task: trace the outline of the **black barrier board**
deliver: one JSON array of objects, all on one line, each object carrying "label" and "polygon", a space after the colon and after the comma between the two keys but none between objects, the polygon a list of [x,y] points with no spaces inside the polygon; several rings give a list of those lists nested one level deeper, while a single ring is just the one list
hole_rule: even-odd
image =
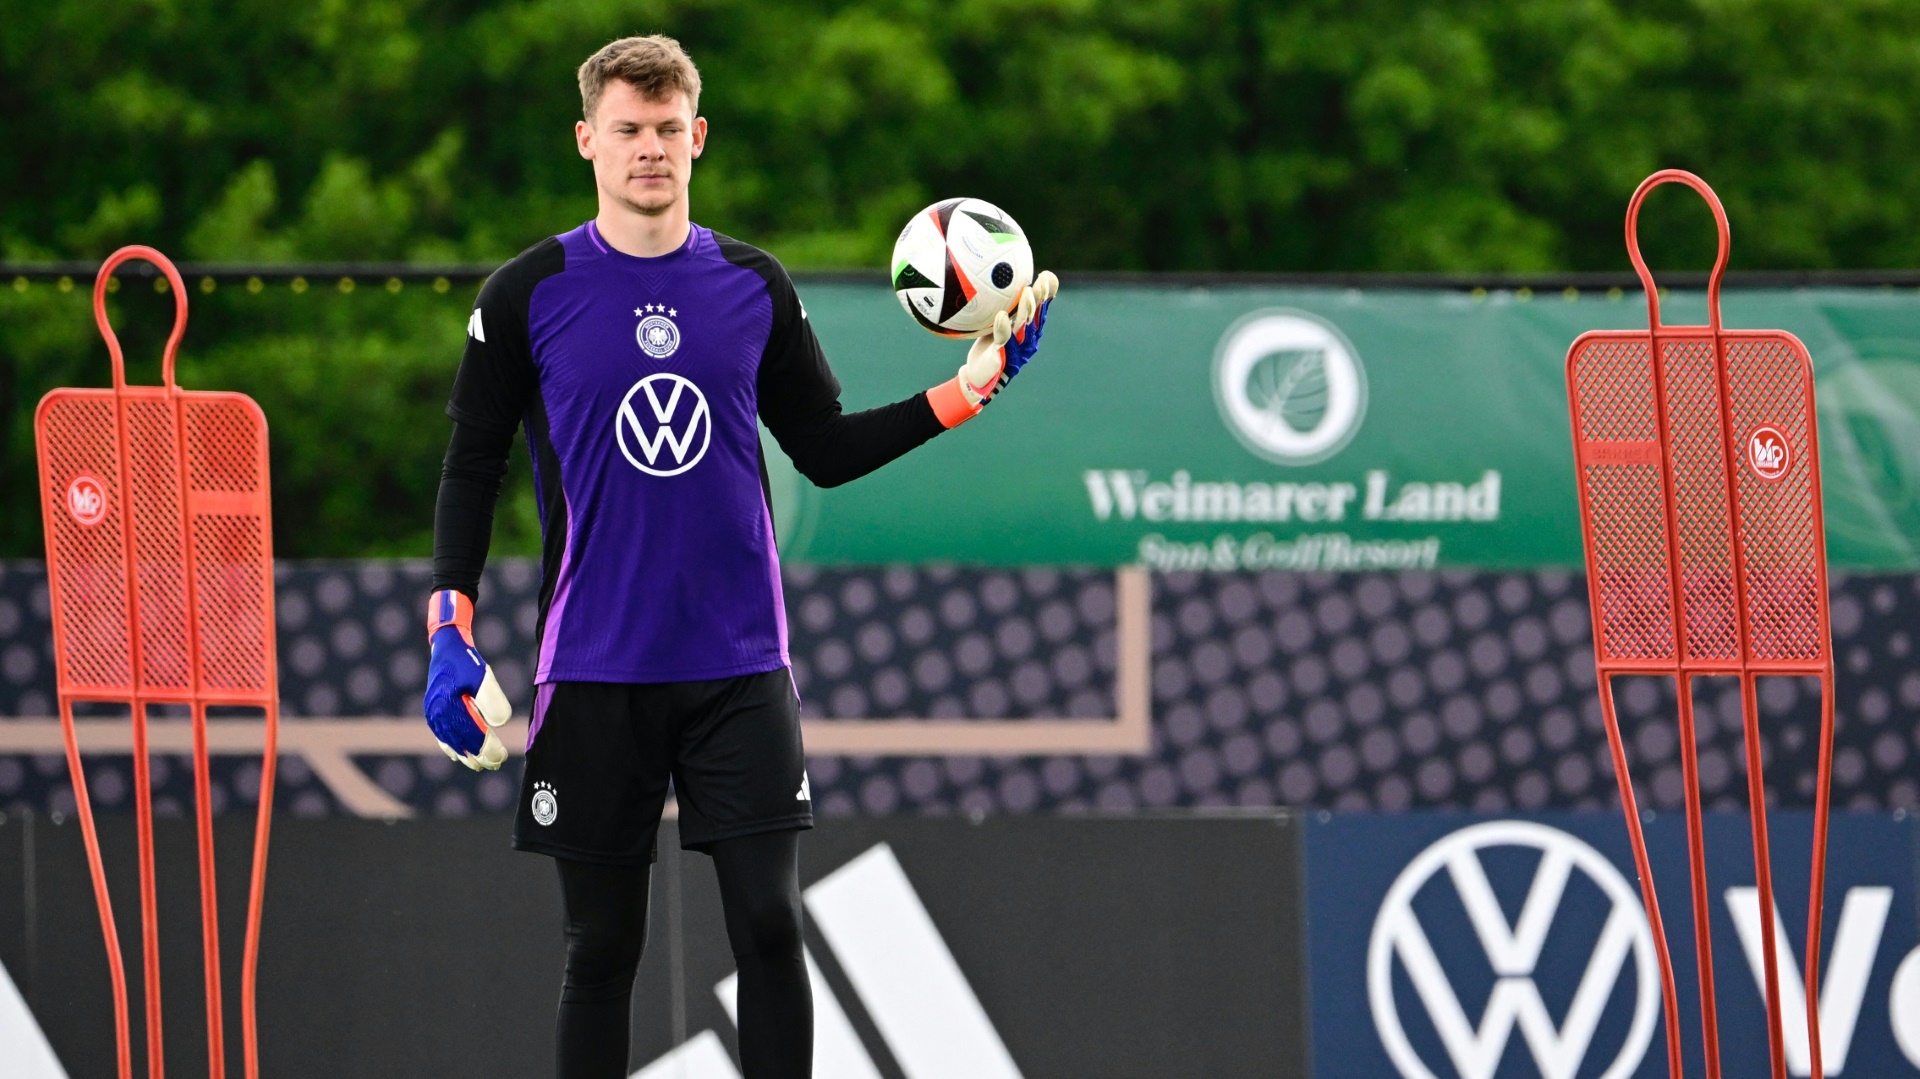
[{"label": "black barrier board", "polygon": [[[831,821],[802,839],[802,872],[823,1076],[926,1076],[929,1061],[944,1061],[950,1075],[1098,1076],[1243,1075],[1306,1076],[1298,818],[1271,813],[1245,817],[899,819]],[[260,972],[262,1065],[265,1075],[528,1077],[549,1074],[562,949],[558,885],[546,858],[508,851],[503,820],[384,822],[286,820],[276,825]],[[0,822],[0,955],[70,1076],[111,1074],[113,1060],[106,965],[77,827],[35,819],[30,890],[22,817]],[[648,948],[636,989],[633,1067],[695,1079],[736,1077],[734,1024],[720,992],[733,972],[710,861],[679,850],[669,825],[655,879]],[[157,821],[169,1068],[181,1075],[206,1071],[191,822]],[[130,819],[100,821],[134,988],[135,1046],[140,1045],[137,909]],[[236,1013],[248,826],[234,818],[219,829],[229,1005]]]},{"label": "black barrier board", "polygon": [[[454,1076],[550,1074],[552,1003],[560,972],[559,932],[558,891],[551,867],[505,849],[504,822],[389,823],[331,820],[275,822],[259,969],[261,1064],[263,1075]],[[37,951],[31,959],[0,950],[70,1076],[112,1075],[115,1068],[108,969],[78,826],[40,816],[33,821]],[[180,1075],[207,1074],[196,856],[190,819],[156,820],[158,897],[168,1071]],[[216,823],[229,1074],[239,1074],[239,965],[252,834],[251,821],[234,815]],[[132,818],[111,815],[97,820],[127,966],[136,1075],[145,1073],[139,901]],[[16,816],[0,834],[25,830]]]}]

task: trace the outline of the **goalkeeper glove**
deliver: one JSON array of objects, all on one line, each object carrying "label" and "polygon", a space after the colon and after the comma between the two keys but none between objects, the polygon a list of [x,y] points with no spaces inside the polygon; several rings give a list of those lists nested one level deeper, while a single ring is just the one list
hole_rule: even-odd
[{"label": "goalkeeper glove", "polygon": [[424,705],[427,722],[442,750],[451,759],[475,770],[498,770],[508,753],[494,729],[506,724],[511,715],[511,706],[493,673],[474,647],[471,625],[473,612],[472,601],[456,590],[436,591],[429,600],[428,625],[431,649],[430,668]]},{"label": "goalkeeper glove", "polygon": [[1050,303],[1058,291],[1058,279],[1051,271],[1042,271],[1022,294],[1012,313],[996,313],[993,329],[975,340],[955,379],[928,391],[927,397],[943,427],[952,428],[977,415],[988,401],[1015,376],[1037,351]]}]

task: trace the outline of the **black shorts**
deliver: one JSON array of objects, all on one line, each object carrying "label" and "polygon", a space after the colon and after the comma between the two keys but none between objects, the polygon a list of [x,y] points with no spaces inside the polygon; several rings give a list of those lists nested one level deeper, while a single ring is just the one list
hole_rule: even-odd
[{"label": "black shorts", "polygon": [[813,822],[794,685],[785,667],[768,672],[704,681],[646,684],[559,682],[538,687],[513,840],[516,849],[600,864],[643,865],[656,858],[658,828],[670,781],[678,803],[681,846],[699,851],[720,840],[770,831],[810,828]]}]

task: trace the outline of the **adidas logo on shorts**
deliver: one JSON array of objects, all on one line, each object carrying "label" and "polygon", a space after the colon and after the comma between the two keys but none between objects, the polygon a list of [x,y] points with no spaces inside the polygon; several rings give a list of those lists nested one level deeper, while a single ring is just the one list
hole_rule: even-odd
[{"label": "adidas logo on shorts", "polygon": [[802,782],[796,796],[796,801],[811,802],[809,778],[803,770]]}]

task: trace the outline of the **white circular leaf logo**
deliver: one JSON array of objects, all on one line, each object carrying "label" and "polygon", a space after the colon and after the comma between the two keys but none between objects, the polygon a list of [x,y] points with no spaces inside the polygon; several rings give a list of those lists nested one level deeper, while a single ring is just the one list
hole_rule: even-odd
[{"label": "white circular leaf logo", "polygon": [[649,314],[639,322],[636,332],[637,341],[640,347],[647,355],[657,359],[664,359],[674,354],[680,342],[680,333],[675,323],[664,314]]},{"label": "white circular leaf logo", "polygon": [[[1368,996],[1374,1022],[1389,1057],[1405,1079],[1495,1075],[1516,1031],[1544,1076],[1581,1076],[1604,1013],[1630,968],[1635,981],[1631,1020],[1600,1079],[1626,1079],[1646,1056],[1660,1012],[1660,980],[1651,929],[1634,888],[1605,856],[1575,836],[1549,826],[1525,821],[1495,821],[1466,827],[1439,840],[1415,857],[1390,886],[1375,920],[1368,949]],[[1452,977],[1414,908],[1415,898],[1430,887],[1451,887],[1484,957],[1460,973],[1470,986],[1490,967],[1496,980],[1478,1019],[1471,1017]],[[1583,969],[1540,962],[1550,934],[1563,940],[1576,928],[1556,928],[1563,900],[1576,872],[1597,888],[1608,913],[1592,933]],[[1498,896],[1484,854],[1504,847],[1538,852],[1519,912],[1510,917]],[[1446,1055],[1446,1063],[1436,1068],[1415,1048],[1402,1021],[1394,976],[1396,966],[1402,971]],[[1569,999],[1564,1016],[1557,1021],[1545,1001]],[[1539,982],[1551,978],[1559,981],[1544,996]],[[1510,872],[1514,863],[1502,857],[1496,863]]]},{"label": "white circular leaf logo", "polygon": [[1231,327],[1217,346],[1213,368],[1213,384],[1217,406],[1230,431],[1255,454],[1281,465],[1308,465],[1324,460],[1341,450],[1359,429],[1366,410],[1368,386],[1357,352],[1341,333],[1329,323],[1298,310],[1270,309],[1245,316]]},{"label": "white circular leaf logo", "polygon": [[707,399],[693,382],[675,373],[663,372],[643,378],[628,391],[616,415],[616,436],[621,453],[637,469],[653,476],[670,477],[686,472],[702,459],[711,441],[712,421]]}]

